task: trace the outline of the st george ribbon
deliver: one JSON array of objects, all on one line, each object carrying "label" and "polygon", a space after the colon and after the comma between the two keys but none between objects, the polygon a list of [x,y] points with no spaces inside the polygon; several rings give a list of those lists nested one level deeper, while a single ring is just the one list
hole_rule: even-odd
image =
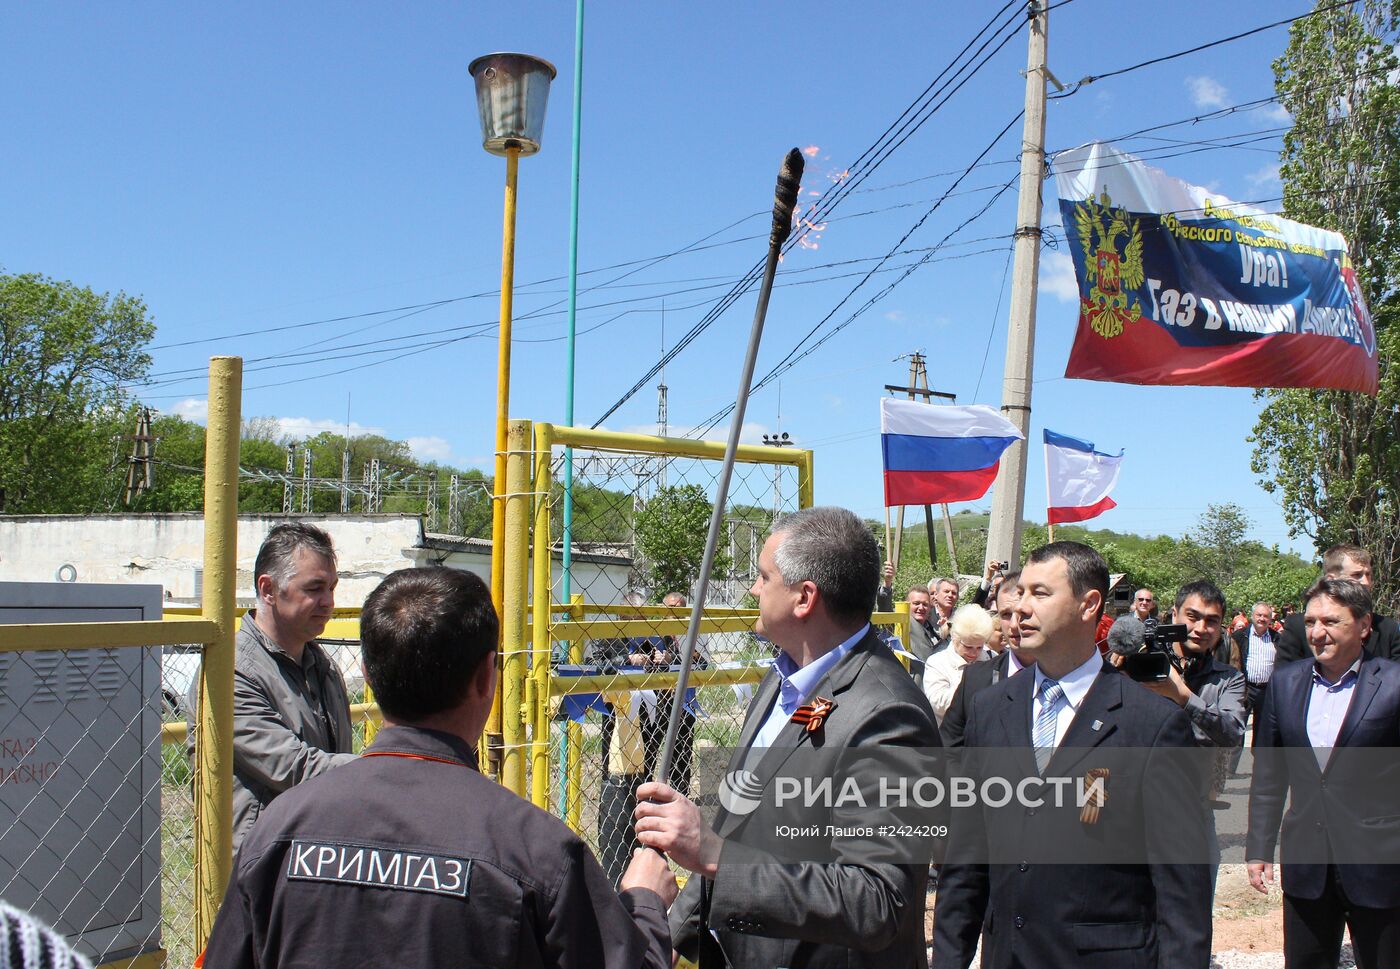
[{"label": "st george ribbon", "polygon": [[1282,218],[1182,181],[1099,142],[1059,153],[1054,161],[1063,225],[1080,289],[1078,325],[1065,377],[1138,384],[1332,388],[1376,395],[1378,377],[1375,331],[1342,235]]}]

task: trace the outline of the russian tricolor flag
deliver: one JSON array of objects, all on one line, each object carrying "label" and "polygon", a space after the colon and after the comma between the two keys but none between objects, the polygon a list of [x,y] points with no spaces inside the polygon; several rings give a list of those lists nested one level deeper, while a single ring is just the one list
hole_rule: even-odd
[{"label": "russian tricolor flag", "polygon": [[1109,494],[1117,483],[1123,451],[1116,456],[1095,451],[1093,443],[1044,429],[1047,483],[1047,519],[1050,524],[1077,522],[1091,519],[1116,506]]},{"label": "russian tricolor flag", "polygon": [[881,428],[886,506],[917,505],[971,501],[984,496],[998,473],[1000,455],[1015,441],[1023,439],[1021,432],[994,409],[985,405],[943,406],[890,398],[881,398]]}]

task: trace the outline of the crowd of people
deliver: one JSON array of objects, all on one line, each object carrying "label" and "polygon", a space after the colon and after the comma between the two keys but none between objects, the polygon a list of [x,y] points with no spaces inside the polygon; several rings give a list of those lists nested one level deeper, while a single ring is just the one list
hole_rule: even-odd
[{"label": "crowd of people", "polygon": [[[496,688],[500,627],[487,589],[475,575],[439,567],[392,573],[363,605],[363,667],[386,724],[360,756],[351,754],[345,684],[314,640],[331,616],[336,566],[329,538],[308,524],[276,527],[256,559],[257,607],[245,617],[237,645],[235,731],[236,865],[202,961],[206,968],[307,964],[669,966],[681,955],[706,968],[794,966],[942,967],[1009,966],[1209,966],[1217,847],[1211,806],[1254,726],[1247,854],[1251,884],[1268,892],[1281,846],[1284,956],[1289,967],[1335,966],[1345,929],[1362,969],[1400,965],[1400,668],[1396,622],[1373,612],[1370,555],[1353,545],[1330,548],[1300,610],[1278,622],[1271,604],[1253,604],[1248,624],[1231,631],[1225,596],[1207,577],[1181,587],[1164,617],[1151,590],[1138,590],[1130,613],[1104,624],[1110,581],[1104,560],[1089,546],[1059,541],[1031,551],[1018,569],[994,561],[961,606],[959,584],[943,577],[909,590],[908,667],[870,624],[873,607],[890,603],[892,577],[865,522],[846,510],[812,507],[778,521],[758,560],[756,632],[777,647],[776,662],[754,693],[710,818],[682,785],[646,780],[646,737],[608,769],[621,784],[612,813],[630,814],[629,844],[608,873],[575,832],[478,773],[476,749]],[[986,780],[989,763],[1017,797],[938,803],[914,835],[849,799],[916,781]],[[815,762],[837,765],[842,798],[770,798],[783,775]],[[1020,796],[1068,777],[1077,796],[1066,806]],[[925,933],[926,897],[936,883],[932,938]],[[800,847],[775,844],[779,831],[801,831]],[[638,665],[670,660],[641,654]]]}]

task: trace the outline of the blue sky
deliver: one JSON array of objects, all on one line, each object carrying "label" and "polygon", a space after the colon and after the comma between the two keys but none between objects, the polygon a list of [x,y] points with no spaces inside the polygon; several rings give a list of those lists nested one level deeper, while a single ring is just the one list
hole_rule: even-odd
[{"label": "blue sky", "polygon": [[[563,276],[567,263],[573,3],[420,4],[11,4],[6,15],[5,179],[0,180],[0,267],[143,295],[158,326],[153,373],[171,381],[220,352],[246,357],[244,415],[278,417],[292,434],[343,426],[348,403],[353,425],[411,441],[421,457],[485,466],[492,446],[503,161],[482,152],[468,61],[494,49],[529,51],[558,65],[541,154],[521,161],[518,282],[515,358],[512,415],[559,422],[564,412]],[[774,176],[786,148],[812,148],[805,188],[820,191],[885,130],[1000,4],[715,3],[696,5],[592,4],[586,19],[580,268],[587,272],[709,241],[582,296],[576,418],[589,425],[656,361],[664,340],[670,345],[761,255]],[[781,380],[781,429],[816,451],[817,499],[881,517],[877,396],[907,375],[900,354],[923,349],[934,386],[968,402],[999,404],[1009,288],[1003,288],[1016,207],[1013,189],[920,269]],[[1062,379],[1075,320],[1069,259],[1062,248],[1042,260],[1031,439],[1045,426],[1127,452],[1114,510],[1097,521],[1106,528],[1181,535],[1210,502],[1236,501],[1254,518],[1254,538],[1289,545],[1281,513],[1250,471],[1247,437],[1258,410],[1249,389],[1133,387]],[[812,248],[790,254],[772,301],[758,373],[777,362],[859,279],[905,233],[994,136],[1022,106],[1023,31],[839,206]],[[1270,63],[1285,47],[1284,27],[1084,88],[1049,106],[1046,146],[1056,150],[1272,95]],[[1049,66],[1066,84],[1307,11],[1306,3],[1147,4],[1077,0],[1051,12]],[[1276,130],[1287,118],[1272,105],[1157,133],[1186,141],[1257,132],[1251,144],[1158,160],[1169,173],[1245,202],[1278,196]],[[666,370],[672,429],[691,426],[731,400],[754,302],[751,294],[724,315]],[[905,244],[932,247],[1015,174],[1019,123],[950,197]],[[158,408],[201,418],[204,379],[144,389]],[[655,381],[606,421],[610,429],[653,429]],[[751,437],[780,427],[777,385],[756,394],[748,411]],[[1043,519],[1044,471],[1039,445],[1030,452],[1027,517]],[[388,361],[432,338],[409,335],[480,324],[474,337]],[[398,337],[399,352],[325,359],[333,347]],[[880,273],[827,326],[898,275]],[[1123,141],[1125,151],[1163,154],[1167,141]],[[1046,224],[1059,222],[1053,180],[1045,184]],[[583,290],[627,270],[585,274]],[[351,315],[358,319],[234,336]]]}]

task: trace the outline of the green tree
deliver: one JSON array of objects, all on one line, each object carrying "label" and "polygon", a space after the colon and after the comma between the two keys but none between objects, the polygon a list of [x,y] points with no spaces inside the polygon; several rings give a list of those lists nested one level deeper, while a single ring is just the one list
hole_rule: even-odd
[{"label": "green tree", "polygon": [[[641,559],[642,579],[654,600],[672,591],[682,591],[688,594],[700,571],[713,504],[699,485],[682,485],[662,488],[638,510],[633,519],[636,551]],[[723,576],[729,568],[728,551],[722,547],[716,549],[713,571],[714,576]]]},{"label": "green tree", "polygon": [[1233,503],[1211,503],[1186,538],[1180,545],[1178,561],[1197,577],[1207,577],[1223,589],[1235,581],[1236,577],[1250,570],[1250,549],[1246,537],[1252,522],[1240,506]]},{"label": "green tree", "polygon": [[1224,590],[1230,607],[1248,612],[1254,603],[1261,601],[1280,606],[1300,601],[1302,592],[1317,579],[1317,570],[1295,558],[1277,556],[1250,573],[1239,578]]},{"label": "green tree", "polygon": [[134,430],[127,387],[144,379],[152,362],[144,349],[155,332],[143,301],[120,292],[114,296],[36,274],[0,275],[0,513],[78,512],[114,504],[120,486],[113,437]]},{"label": "green tree", "polygon": [[1400,436],[1400,376],[1394,364],[1400,330],[1395,324],[1400,273],[1400,89],[1390,80],[1399,63],[1395,50],[1400,7],[1394,0],[1367,0],[1359,6],[1338,7],[1294,22],[1286,52],[1274,64],[1277,93],[1295,122],[1284,140],[1281,171],[1288,217],[1341,232],[1350,242],[1350,254],[1368,302],[1377,334],[1380,386],[1377,398],[1350,392],[1292,389],[1259,391],[1264,405],[1254,430],[1252,466],[1267,492],[1279,494],[1291,533],[1311,536],[1319,548],[1344,540],[1364,545],[1377,558],[1377,597],[1383,611],[1395,610],[1400,579]]}]

